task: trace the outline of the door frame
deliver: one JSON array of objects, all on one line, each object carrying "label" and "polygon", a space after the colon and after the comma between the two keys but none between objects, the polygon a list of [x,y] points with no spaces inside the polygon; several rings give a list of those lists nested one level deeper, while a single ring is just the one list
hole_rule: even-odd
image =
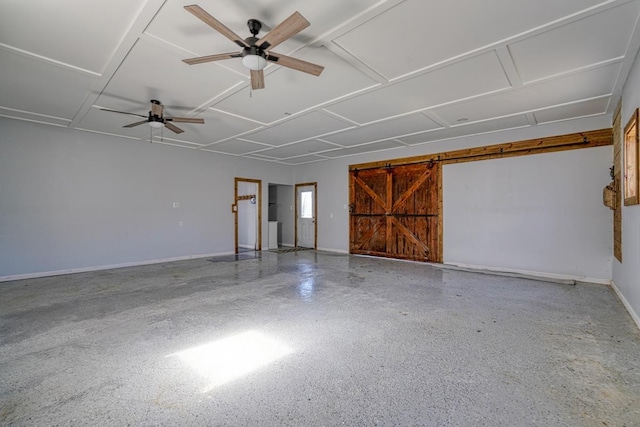
[{"label": "door frame", "polygon": [[257,194],[252,195],[256,197],[257,213],[257,221],[258,225],[257,230],[257,241],[256,250],[262,250],[262,181],[254,179],[235,177],[234,182],[234,202],[232,206],[232,211],[234,215],[234,226],[235,254],[238,254],[239,247],[238,244],[238,202],[249,200],[251,195],[238,195],[238,184],[241,182],[252,183],[257,184]]},{"label": "door frame", "polygon": [[314,245],[313,249],[317,249],[317,233],[318,229],[317,200],[317,182],[308,182],[302,183],[295,184],[294,189],[294,204],[295,208],[294,215],[294,247],[298,247],[298,214],[299,208],[298,191],[299,187],[313,186],[314,198],[313,197],[314,233]]}]

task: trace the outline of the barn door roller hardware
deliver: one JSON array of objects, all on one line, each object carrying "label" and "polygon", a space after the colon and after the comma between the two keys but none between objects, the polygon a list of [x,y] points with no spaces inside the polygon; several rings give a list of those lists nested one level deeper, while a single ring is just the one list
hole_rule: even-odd
[{"label": "barn door roller hardware", "polygon": [[421,164],[433,162],[445,164],[527,155],[611,145],[613,141],[613,133],[611,128],[547,137],[492,145],[431,154],[422,156],[403,158],[378,162],[350,165],[350,170],[364,170],[393,167],[414,164]]}]

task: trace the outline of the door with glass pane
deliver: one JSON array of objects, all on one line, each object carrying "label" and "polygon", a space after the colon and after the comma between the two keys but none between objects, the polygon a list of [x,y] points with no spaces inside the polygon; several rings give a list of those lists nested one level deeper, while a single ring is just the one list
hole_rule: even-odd
[{"label": "door with glass pane", "polygon": [[296,209],[296,246],[308,248],[316,248],[317,222],[317,213],[316,183],[305,183],[303,184],[296,184],[296,199],[295,203]]}]

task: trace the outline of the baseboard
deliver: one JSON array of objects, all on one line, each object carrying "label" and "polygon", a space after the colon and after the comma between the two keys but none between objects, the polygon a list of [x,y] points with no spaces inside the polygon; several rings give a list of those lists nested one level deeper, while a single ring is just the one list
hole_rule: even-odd
[{"label": "baseboard", "polygon": [[349,251],[347,250],[338,249],[328,248],[322,248],[318,247],[317,250],[329,252],[332,252],[344,254],[349,254]]},{"label": "baseboard", "polygon": [[238,247],[241,248],[255,250],[255,245],[242,244],[238,244]]},{"label": "baseboard", "polygon": [[224,252],[205,254],[175,257],[149,260],[134,262],[97,266],[69,269],[22,274],[14,275],[0,276],[0,282],[46,277],[69,274],[96,271],[112,269],[148,265],[169,262],[220,256],[236,254],[233,250],[229,252]]},{"label": "baseboard", "polygon": [[633,319],[640,330],[640,317],[635,311],[631,305],[613,281],[611,281],[611,286]]},{"label": "baseboard", "polygon": [[285,243],[280,243],[279,246],[288,247],[294,247],[294,245],[293,244]]},{"label": "baseboard", "polygon": [[443,264],[432,264],[435,266],[439,266],[443,268],[449,268],[467,271],[501,275],[507,275],[511,277],[529,278],[537,280],[542,280],[568,284],[583,283],[605,285],[609,286],[612,282],[608,279],[593,278],[584,276],[568,275],[536,271],[502,268],[456,263],[445,263]]}]

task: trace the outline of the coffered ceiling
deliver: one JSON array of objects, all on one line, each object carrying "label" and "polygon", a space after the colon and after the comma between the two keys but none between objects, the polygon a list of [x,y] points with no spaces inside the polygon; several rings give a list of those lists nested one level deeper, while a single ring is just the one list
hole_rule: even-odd
[{"label": "coffered ceiling", "polygon": [[[181,59],[240,50],[232,42],[183,9],[194,0],[8,0],[0,3],[0,116],[126,137],[134,144],[146,141],[285,164],[301,164],[367,152],[507,129],[538,126],[554,122],[612,113],[640,45],[640,0],[541,0],[533,1],[493,0],[379,0],[201,0],[196,3],[243,38],[250,35],[245,21],[253,17],[263,23],[262,35],[297,10],[312,24],[273,50],[326,67],[319,77],[271,64],[265,70],[265,89],[251,90],[248,70],[236,59],[188,66]],[[203,117],[205,124],[178,123],[185,133],[177,134],[145,125],[123,128],[139,118],[103,111],[99,107],[147,115],[151,98],[163,102],[166,116]]]}]

